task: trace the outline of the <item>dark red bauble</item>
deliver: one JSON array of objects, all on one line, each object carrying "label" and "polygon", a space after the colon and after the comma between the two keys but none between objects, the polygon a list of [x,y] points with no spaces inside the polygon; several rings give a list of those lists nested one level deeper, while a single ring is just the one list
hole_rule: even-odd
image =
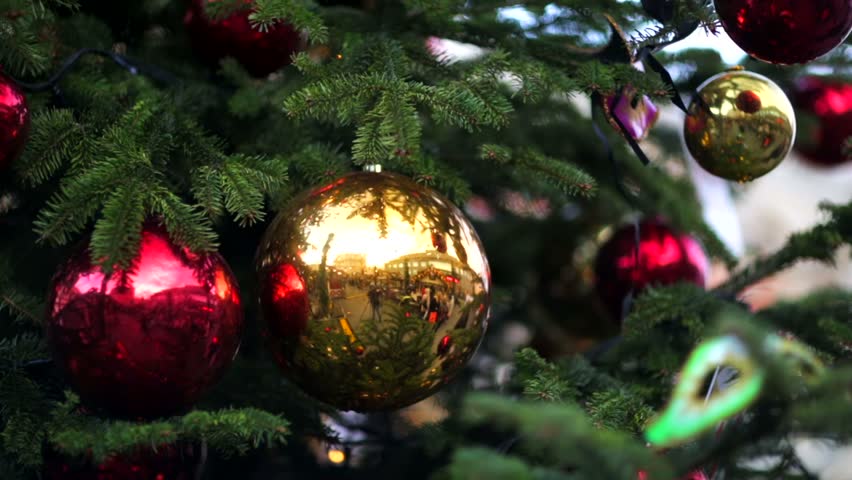
[{"label": "dark red bauble", "polygon": [[849,160],[843,151],[846,140],[852,136],[852,83],[809,76],[798,79],[794,85],[793,102],[798,118],[797,122],[800,127],[799,137],[796,141],[795,148],[813,163],[826,166],[838,165]]},{"label": "dark red bauble", "polygon": [[[696,470],[688,474],[679,480],[708,480],[707,476],[704,472],[700,470]],[[639,471],[637,476],[639,480],[648,480],[648,474],[644,471]]]},{"label": "dark red bauble", "polygon": [[42,479],[47,480],[195,480],[203,469],[205,459],[201,448],[188,445],[159,445],[157,449],[141,448],[131,453],[111,456],[101,463],[97,464],[90,459],[70,459],[52,452],[46,453]]},{"label": "dark red bauble", "polygon": [[715,0],[715,8],[725,30],[735,43],[753,57],[771,63],[788,65],[808,62],[828,52],[843,42],[852,29],[852,0]]},{"label": "dark red bauble", "polygon": [[30,120],[30,114],[25,96],[21,89],[6,76],[0,73],[0,171],[5,170],[22,152],[29,136]]},{"label": "dark red bauble", "polygon": [[620,321],[624,317],[628,298],[634,298],[647,287],[653,285],[666,285],[682,282],[687,282],[704,286],[709,274],[709,260],[700,243],[690,236],[676,233],[659,219],[640,221],[639,228],[639,242],[638,253],[636,247],[636,228],[633,224],[620,228],[599,250],[595,263],[596,289],[599,296],[614,317]]},{"label": "dark red bauble", "polygon": [[196,254],[173,243],[163,228],[149,222],[143,229],[139,253],[129,268],[105,275],[99,266],[92,265],[88,251],[83,249],[68,260],[55,276],[50,291],[46,332],[56,362],[84,402],[91,407],[102,408],[114,415],[135,418],[151,418],[183,413],[192,407],[207,389],[222,376],[237,352],[243,327],[243,319],[237,282],[223,258],[217,254]]},{"label": "dark red bauble", "polygon": [[251,74],[258,77],[265,76],[291,63],[291,55],[301,49],[301,35],[291,25],[280,23],[272,26],[264,32],[252,28],[249,18],[253,1],[245,0],[246,9],[238,11],[223,19],[216,21],[206,15],[204,4],[215,0],[192,0],[184,18],[184,23],[195,49],[206,62],[215,63],[225,57],[233,57]]}]

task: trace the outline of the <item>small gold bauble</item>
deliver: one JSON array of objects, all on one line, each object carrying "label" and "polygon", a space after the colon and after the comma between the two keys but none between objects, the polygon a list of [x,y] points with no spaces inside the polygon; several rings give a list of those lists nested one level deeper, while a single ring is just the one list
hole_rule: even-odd
[{"label": "small gold bauble", "polygon": [[767,173],[776,167],[788,154],[794,142],[796,126],[793,107],[781,88],[764,76],[743,70],[731,70],[713,76],[700,86],[688,110],[683,131],[687,148],[700,165],[709,172],[720,177],[741,182],[750,181]]},{"label": "small gold bauble", "polygon": [[485,332],[490,300],[490,276],[484,250],[470,223],[459,210],[439,194],[396,174],[363,172],[348,175],[299,197],[271,223],[259,247],[257,262],[261,289],[261,302],[272,349],[286,376],[314,397],[343,410],[373,411],[404,407],[429,396],[457,375],[473,354]]}]

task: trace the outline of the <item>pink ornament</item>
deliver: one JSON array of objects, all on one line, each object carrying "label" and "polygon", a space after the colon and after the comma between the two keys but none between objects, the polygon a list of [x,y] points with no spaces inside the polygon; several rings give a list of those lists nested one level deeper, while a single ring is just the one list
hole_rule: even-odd
[{"label": "pink ornament", "polygon": [[634,87],[625,87],[619,96],[613,95],[606,98],[605,103],[605,111],[610,122],[616,130],[621,131],[616,120],[622,124],[629,135],[635,140],[639,141],[644,139],[658,120],[659,114],[659,109],[648,96],[643,95],[637,98]]}]

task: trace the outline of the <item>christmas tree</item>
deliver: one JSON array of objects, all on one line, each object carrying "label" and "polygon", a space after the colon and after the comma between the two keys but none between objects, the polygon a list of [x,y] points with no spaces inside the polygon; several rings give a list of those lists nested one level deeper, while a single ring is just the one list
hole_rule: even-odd
[{"label": "christmas tree", "polygon": [[[618,479],[852,478],[852,467],[819,468],[804,451],[808,442],[838,447],[852,435],[852,371],[848,366],[852,295],[837,282],[815,285],[804,294],[760,302],[743,293],[804,261],[842,264],[852,241],[852,203],[823,202],[819,221],[756,255],[745,250],[731,205],[792,164],[829,173],[848,170],[852,113],[848,35],[852,27],[850,0],[585,0],[508,2],[479,0],[323,1],[293,0],[0,0],[0,479],[170,480],[247,478]],[[724,34],[744,51],[740,66],[729,65],[718,52]],[[787,210],[796,201],[771,192],[766,200]],[[694,35],[706,35],[696,48],[683,48]]]}]

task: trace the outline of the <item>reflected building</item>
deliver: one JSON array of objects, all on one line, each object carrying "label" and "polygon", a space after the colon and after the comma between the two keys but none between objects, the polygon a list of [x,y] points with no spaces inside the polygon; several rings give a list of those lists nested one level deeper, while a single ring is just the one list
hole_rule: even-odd
[{"label": "reflected building", "polygon": [[338,255],[334,260],[332,265],[346,274],[359,274],[365,272],[367,268],[366,259],[365,255],[357,253],[347,253]]},{"label": "reflected building", "polygon": [[[314,191],[293,202],[291,210],[279,213],[262,241],[257,258],[267,330],[275,356],[289,378],[312,395],[342,410],[385,410],[409,405],[435,392],[457,374],[475,350],[485,331],[490,301],[490,275],[482,246],[465,216],[445,198],[404,178],[392,174],[356,173]],[[295,277],[305,284],[308,319],[304,321],[303,303],[284,303],[277,292],[293,292],[292,284]]]}]

